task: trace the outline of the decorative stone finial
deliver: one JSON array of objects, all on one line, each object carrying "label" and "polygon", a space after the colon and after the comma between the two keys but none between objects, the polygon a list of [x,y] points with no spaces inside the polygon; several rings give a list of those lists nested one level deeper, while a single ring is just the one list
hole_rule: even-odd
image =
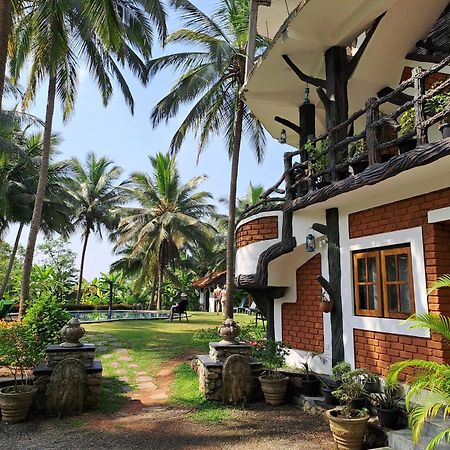
[{"label": "decorative stone finial", "polygon": [[84,345],[78,341],[85,335],[85,330],[80,324],[80,320],[73,318],[60,330],[60,334],[65,341],[59,345],[62,347],[79,347]]},{"label": "decorative stone finial", "polygon": [[237,344],[236,338],[240,332],[240,326],[231,318],[227,318],[224,322],[219,328],[219,333],[223,340],[224,341],[230,343]]}]

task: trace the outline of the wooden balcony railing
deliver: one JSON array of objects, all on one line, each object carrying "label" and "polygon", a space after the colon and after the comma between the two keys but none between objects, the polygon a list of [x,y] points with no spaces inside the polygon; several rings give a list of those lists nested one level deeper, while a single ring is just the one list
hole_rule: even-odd
[{"label": "wooden balcony railing", "polygon": [[[450,55],[428,70],[414,68],[411,78],[403,82],[395,89],[381,98],[372,97],[367,100],[364,108],[352,114],[346,121],[339,124],[317,138],[312,139],[303,147],[298,150],[284,154],[284,172],[274,185],[261,194],[261,202],[248,208],[247,212],[257,207],[271,203],[291,201],[308,193],[352,175],[350,168],[361,162],[370,165],[378,164],[389,156],[389,150],[397,148],[412,138],[417,140],[417,146],[428,143],[428,129],[450,114],[450,77],[442,83],[426,91],[425,83],[428,76],[437,72],[450,63]],[[388,126],[397,134],[401,127],[398,121],[406,111],[413,117],[412,129],[397,137],[382,140],[382,128]],[[414,97],[403,96],[408,100],[390,114],[384,115],[380,112],[380,106],[392,100],[411,86],[415,92]],[[351,135],[339,141],[337,136],[342,134],[342,130],[356,129],[355,122],[365,116],[365,128],[360,133]],[[439,94],[447,94],[449,101],[438,111],[426,107]],[[353,152],[352,148],[359,141],[358,153]],[[326,159],[326,167],[319,167],[318,163]],[[294,161],[299,156],[308,155],[304,160]],[[272,197],[274,193],[285,196]]]}]

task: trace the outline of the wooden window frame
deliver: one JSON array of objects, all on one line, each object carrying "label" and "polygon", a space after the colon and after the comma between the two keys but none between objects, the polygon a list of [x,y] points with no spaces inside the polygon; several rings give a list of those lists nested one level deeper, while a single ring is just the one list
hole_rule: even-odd
[{"label": "wooden window frame", "polygon": [[[370,252],[359,252],[353,254],[353,280],[355,300],[355,311],[356,315],[375,317],[382,317],[382,296],[380,272],[380,260],[378,251],[372,251]],[[365,285],[366,287],[370,285],[375,285],[378,295],[377,310],[363,309],[360,306],[359,285]],[[375,282],[368,282],[368,277],[367,262],[366,265],[366,282],[360,282],[358,278],[358,261],[363,259],[366,260],[370,258],[375,258],[376,268],[376,273]],[[367,301],[369,301],[369,297],[367,295]]]},{"label": "wooden window frame", "polygon": [[[402,247],[374,249],[370,251],[357,251],[352,253],[353,265],[353,277],[354,307],[355,315],[381,318],[404,319],[415,313],[415,305],[414,288],[411,250],[410,246],[402,246]],[[411,311],[409,313],[395,312],[389,312],[388,295],[388,285],[394,284],[398,285],[407,283],[409,285],[410,297],[410,307]],[[409,278],[407,282],[398,282],[398,273],[396,274],[397,280],[393,282],[388,283],[385,256],[407,254],[408,258],[408,266]],[[376,285],[378,296],[378,306],[376,310],[360,309],[359,285]],[[376,264],[376,272],[375,282],[360,282],[358,278],[358,261],[362,259],[367,259],[369,258],[375,258]],[[366,266],[366,280],[368,280],[367,265]]]},{"label": "wooden window frame", "polygon": [[[410,247],[400,247],[402,248],[386,249],[380,251],[382,284],[383,292],[383,301],[384,317],[390,318],[403,319],[407,318],[415,313],[414,287],[413,283],[412,260]],[[407,254],[408,258],[408,266],[409,278],[407,282],[398,282],[398,267],[396,262],[396,276],[397,280],[394,282],[387,282],[387,274],[385,256],[398,255],[400,254]],[[389,312],[388,291],[388,285],[397,285],[398,300],[400,303],[400,294],[398,286],[401,284],[408,284],[410,293],[410,313],[398,312]]]}]

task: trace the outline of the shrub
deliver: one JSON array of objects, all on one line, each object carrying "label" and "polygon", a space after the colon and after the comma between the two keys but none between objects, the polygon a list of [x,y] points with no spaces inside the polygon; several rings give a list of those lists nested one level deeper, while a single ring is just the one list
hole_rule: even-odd
[{"label": "shrub", "polygon": [[23,321],[28,325],[31,331],[35,336],[38,347],[41,352],[44,352],[48,344],[60,343],[61,339],[59,333],[60,329],[67,323],[71,316],[63,307],[59,301],[54,297],[50,295],[45,295],[34,300],[32,304],[28,309]]},{"label": "shrub", "polygon": [[272,339],[267,339],[252,343],[254,347],[253,351],[252,356],[261,361],[267,369],[267,376],[273,378],[277,377],[276,370],[282,367],[285,361],[285,357],[288,353],[287,348],[281,341],[276,341]]}]

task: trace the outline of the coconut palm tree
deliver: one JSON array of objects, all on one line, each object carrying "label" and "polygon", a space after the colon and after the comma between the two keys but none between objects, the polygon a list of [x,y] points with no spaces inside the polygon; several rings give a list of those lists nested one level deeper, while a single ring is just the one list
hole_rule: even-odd
[{"label": "coconut palm tree", "polygon": [[74,176],[67,183],[67,189],[73,200],[74,226],[80,228],[82,232],[83,245],[82,249],[77,294],[77,302],[81,300],[83,275],[88,240],[92,232],[102,237],[102,229],[112,232],[116,227],[118,223],[116,212],[119,205],[124,199],[122,189],[123,184],[117,181],[122,173],[122,169],[118,166],[114,165],[112,160],[105,157],[98,157],[92,152],[87,155],[85,165],[75,158],[68,162]]},{"label": "coconut palm tree", "polygon": [[206,202],[212,197],[209,193],[195,190],[206,178],[202,176],[194,177],[185,184],[180,183],[179,174],[175,160],[168,155],[157,153],[154,157],[150,157],[152,169],[152,175],[140,172],[132,174],[130,184],[127,191],[130,198],[139,203],[138,207],[123,208],[123,217],[120,221],[116,249],[129,244],[133,245],[133,252],[131,256],[138,255],[142,257],[142,272],[148,274],[152,274],[155,261],[157,266],[157,310],[161,309],[161,297],[165,272],[169,264],[175,261],[186,242],[202,242],[209,239],[212,229],[208,223],[208,219],[214,210],[214,206]]},{"label": "coconut palm tree", "polygon": [[[231,161],[227,242],[227,299],[226,316],[232,317],[233,313],[232,307],[234,282],[234,252],[235,212],[239,154],[243,135],[246,136],[259,161],[263,158],[265,146],[265,138],[262,126],[247,107],[240,94],[245,75],[245,56],[248,37],[248,23],[250,12],[250,0],[221,0],[216,13],[209,17],[187,0],[171,0],[179,10],[181,19],[186,27],[171,34],[167,39],[167,43],[184,44],[193,50],[166,55],[152,60],[149,66],[150,77],[165,69],[174,69],[182,74],[169,93],[156,105],[151,114],[151,119],[154,126],[175,116],[182,105],[190,105],[191,109],[174,135],[170,147],[171,153],[177,153],[189,132],[193,132],[199,140],[199,156],[213,135],[223,135]],[[257,37],[257,49],[261,50],[267,43],[263,38]]]},{"label": "coconut palm tree", "polygon": [[13,51],[10,66],[14,79],[18,79],[25,62],[30,60],[29,78],[24,100],[25,106],[34,98],[37,90],[44,80],[48,80],[44,136],[44,149],[41,162],[39,182],[24,262],[19,317],[23,316],[23,301],[29,297],[29,282],[35,246],[40,223],[47,178],[52,124],[56,98],[60,99],[65,119],[73,111],[77,89],[77,78],[80,62],[85,63],[98,86],[105,106],[113,93],[112,80],[117,82],[132,112],[134,107],[133,97],[119,66],[125,65],[145,83],[147,79],[144,60],[150,58],[155,23],[158,34],[163,38],[165,34],[165,14],[159,0],[35,0],[30,12],[17,21],[14,28]]}]

